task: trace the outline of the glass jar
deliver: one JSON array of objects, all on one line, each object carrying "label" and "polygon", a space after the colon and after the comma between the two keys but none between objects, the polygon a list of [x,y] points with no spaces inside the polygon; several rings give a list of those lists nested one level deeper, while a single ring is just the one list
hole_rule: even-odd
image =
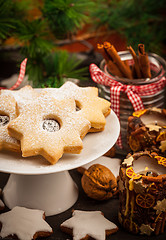
[{"label": "glass jar", "polygon": [[[164,76],[165,78],[166,68],[166,64],[165,60],[156,54],[152,53],[149,53],[148,55],[150,63],[152,78],[150,79],[131,79],[115,77],[116,76],[111,75],[104,60],[103,59],[100,65],[100,69],[105,73],[111,77],[111,79],[121,83],[125,85],[133,85],[137,86],[148,85],[150,84],[159,82]],[[118,153],[125,155],[128,153],[129,147],[128,149],[127,138],[127,131],[128,117],[131,116],[134,111],[134,109],[125,92],[120,92],[120,117],[121,135],[123,148],[122,149],[117,146],[115,147],[118,149]],[[153,107],[161,108],[165,108],[166,106],[166,96],[165,87],[164,87],[154,94],[152,94],[144,96],[140,96],[143,103],[145,109]],[[110,87],[104,85],[98,84],[99,90],[99,95],[104,98],[110,101]],[[127,60],[128,60],[129,65],[133,65],[133,59],[131,55],[128,51],[121,51],[123,52],[118,52],[119,56],[120,56],[122,61]]]}]

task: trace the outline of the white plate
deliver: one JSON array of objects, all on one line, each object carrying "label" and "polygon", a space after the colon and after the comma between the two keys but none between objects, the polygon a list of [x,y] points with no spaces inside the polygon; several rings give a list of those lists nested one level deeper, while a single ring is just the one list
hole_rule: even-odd
[{"label": "white plate", "polygon": [[106,119],[106,123],[105,130],[101,132],[95,133],[88,133],[83,140],[83,151],[79,154],[64,154],[60,160],[54,165],[50,165],[45,159],[39,156],[25,158],[21,157],[21,154],[9,152],[0,152],[0,171],[2,172],[19,174],[28,175],[34,175],[54,173],[67,170],[73,169],[88,163],[103,155],[106,152],[114,145],[119,135],[120,127],[118,119],[114,112],[113,113],[112,109],[110,115]]}]

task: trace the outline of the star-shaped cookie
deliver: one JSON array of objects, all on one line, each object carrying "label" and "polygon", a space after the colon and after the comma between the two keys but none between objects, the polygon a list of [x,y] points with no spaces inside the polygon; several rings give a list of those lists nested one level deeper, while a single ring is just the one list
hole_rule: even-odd
[{"label": "star-shaped cookie", "polygon": [[86,211],[74,210],[71,218],[67,220],[60,225],[62,231],[63,231],[71,235],[72,235],[74,240],[79,240],[93,238],[97,240],[105,240],[107,235],[114,233],[119,229],[116,225],[105,218],[101,211]]},{"label": "star-shaped cookie", "polygon": [[89,130],[90,126],[90,122],[86,119],[76,114],[75,107],[75,101],[72,99],[57,100],[46,94],[41,94],[35,100],[27,103],[24,107],[19,116],[9,124],[8,128],[10,135],[16,138],[21,141],[21,146],[22,156],[25,157],[39,155],[41,155],[45,158],[52,164],[54,164],[62,157],[63,153],[80,153],[83,147],[83,144],[81,138],[83,138]]},{"label": "star-shaped cookie", "polygon": [[0,222],[2,225],[1,231],[0,232],[0,236],[3,238],[10,236],[14,237],[16,235],[18,239],[23,240],[30,240],[35,239],[38,237],[46,237],[51,235],[53,231],[52,230],[48,223],[44,220],[45,216],[44,215],[44,211],[25,208],[23,207],[19,207],[15,206],[12,210],[7,212],[0,215]]},{"label": "star-shaped cookie", "polygon": [[91,127],[90,132],[96,132],[104,130],[104,129],[106,122],[105,116],[109,115],[111,109],[110,108],[111,103],[108,101],[102,98],[98,97],[98,88],[94,87],[80,87],[70,81],[68,81],[59,88],[59,89],[54,88],[56,89],[51,88],[43,90],[44,92],[48,92],[50,94],[55,98],[59,99],[60,98],[67,98],[72,97],[75,99],[78,112],[79,115],[84,117],[88,119],[91,123]]},{"label": "star-shaped cookie", "polygon": [[5,149],[15,151],[20,151],[20,145],[19,141],[15,139],[16,138],[10,136],[7,129],[10,122],[11,121],[17,117],[16,108],[16,102],[14,98],[14,97],[9,94],[4,94],[6,95],[0,94],[0,150]]},{"label": "star-shaped cookie", "polygon": [[15,99],[16,100],[19,112],[21,112],[24,107],[27,103],[28,101],[35,100],[35,99],[39,94],[38,92],[33,89],[30,85],[27,85],[18,90],[12,91],[14,90],[10,90],[2,89],[1,92],[2,95],[12,95]]}]

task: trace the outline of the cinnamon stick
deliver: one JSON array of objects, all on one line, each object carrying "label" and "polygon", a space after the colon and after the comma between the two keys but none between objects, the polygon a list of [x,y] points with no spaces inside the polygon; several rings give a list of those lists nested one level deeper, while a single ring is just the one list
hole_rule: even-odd
[{"label": "cinnamon stick", "polygon": [[162,218],[160,217],[158,221],[156,223],[155,232],[154,230],[155,235],[158,235],[160,233],[162,225]]},{"label": "cinnamon stick", "polygon": [[128,48],[127,46],[127,48],[132,56],[134,61],[134,72],[136,73],[136,77],[139,78],[141,78],[142,77],[141,72],[139,65],[139,63],[138,58],[134,50],[130,45]]},{"label": "cinnamon stick", "polygon": [[105,60],[109,71],[110,71],[110,73],[114,75],[119,77],[123,77],[123,75],[120,71],[116,64],[115,64],[107,53],[103,45],[104,44],[97,44],[97,47]]},{"label": "cinnamon stick", "polygon": [[166,218],[166,212],[164,212],[163,215],[162,224],[161,229],[161,233],[164,233],[165,224]]},{"label": "cinnamon stick", "polygon": [[162,177],[161,179],[160,175],[156,177],[146,176],[142,176],[142,181],[145,182],[153,182],[162,183]]},{"label": "cinnamon stick", "polygon": [[100,52],[105,60],[106,62],[110,60],[109,56],[105,50],[103,44],[97,44],[97,47]]},{"label": "cinnamon stick", "polygon": [[139,59],[139,63],[141,70],[143,78],[151,78],[150,64],[149,61],[148,56],[145,51],[144,44],[138,44],[138,51]]},{"label": "cinnamon stick", "polygon": [[131,79],[132,79],[132,74],[130,69],[129,71],[128,67],[127,69],[124,63],[121,59],[113,45],[109,44],[111,43],[105,42],[104,43],[104,47],[109,55],[112,59],[115,64],[116,62],[116,64],[119,68],[119,69],[124,76],[125,77]]},{"label": "cinnamon stick", "polygon": [[130,71],[131,71],[132,77],[133,79],[133,75],[132,72],[128,63],[128,60],[125,60],[123,61],[125,65],[129,72]]}]

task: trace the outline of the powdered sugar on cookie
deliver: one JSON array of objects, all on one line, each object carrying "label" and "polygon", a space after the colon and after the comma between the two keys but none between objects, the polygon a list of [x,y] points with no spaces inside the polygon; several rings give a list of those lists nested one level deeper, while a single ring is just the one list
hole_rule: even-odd
[{"label": "powdered sugar on cookie", "polygon": [[44,219],[44,212],[41,210],[37,210],[29,209],[22,207],[14,207],[11,211],[4,213],[0,215],[0,221],[2,224],[2,228],[0,234],[2,238],[12,235],[12,236],[16,235],[20,240],[29,240],[34,239],[37,237],[43,236],[47,236],[51,235],[52,231],[52,229],[49,225]]},{"label": "powdered sugar on cookie", "polygon": [[64,99],[71,98],[71,97],[75,99],[77,108],[79,109],[78,114],[88,119],[91,123],[91,130],[89,131],[100,131],[104,130],[105,125],[106,121],[105,117],[110,113],[110,102],[102,98],[98,97],[98,88],[94,87],[80,87],[73,83],[69,81],[67,81],[63,86],[58,89],[49,88],[42,91],[52,95],[54,98],[59,99]]},{"label": "powdered sugar on cookie", "polygon": [[24,107],[27,103],[27,102],[35,100],[36,98],[39,94],[38,92],[33,89],[30,85],[26,85],[26,86],[18,90],[13,91],[11,90],[1,90],[1,95],[12,95],[15,99],[17,103],[17,106],[20,113]]},{"label": "powdered sugar on cookie", "polygon": [[9,94],[1,94],[0,97],[0,150],[5,149],[16,151],[19,151],[20,149],[20,145],[19,141],[15,139],[16,138],[10,136],[7,129],[10,122],[11,121],[17,117],[16,110],[16,102],[14,98],[14,97]]},{"label": "powdered sugar on cookie", "polygon": [[101,211],[85,211],[75,210],[72,215],[72,217],[61,224],[61,228],[63,231],[63,228],[72,229],[73,237],[74,240],[79,240],[85,238],[88,234],[88,236],[93,238],[97,240],[105,240],[107,231],[110,231],[110,234],[112,233],[117,231],[118,229],[116,225],[108,220],[104,217]]},{"label": "powdered sugar on cookie", "polygon": [[[72,99],[56,100],[47,94],[41,93],[39,97],[31,103],[29,102],[25,105],[23,110],[18,117],[9,124],[8,129],[11,136],[15,136],[21,143],[22,156],[24,157],[37,155],[41,155],[47,159],[50,163],[54,164],[62,157],[63,153],[80,153],[83,147],[82,139],[88,131],[90,127],[90,122],[86,119],[76,114],[75,107],[75,101]],[[56,121],[59,125],[59,130],[51,131],[44,127],[46,119],[48,121]]]}]

